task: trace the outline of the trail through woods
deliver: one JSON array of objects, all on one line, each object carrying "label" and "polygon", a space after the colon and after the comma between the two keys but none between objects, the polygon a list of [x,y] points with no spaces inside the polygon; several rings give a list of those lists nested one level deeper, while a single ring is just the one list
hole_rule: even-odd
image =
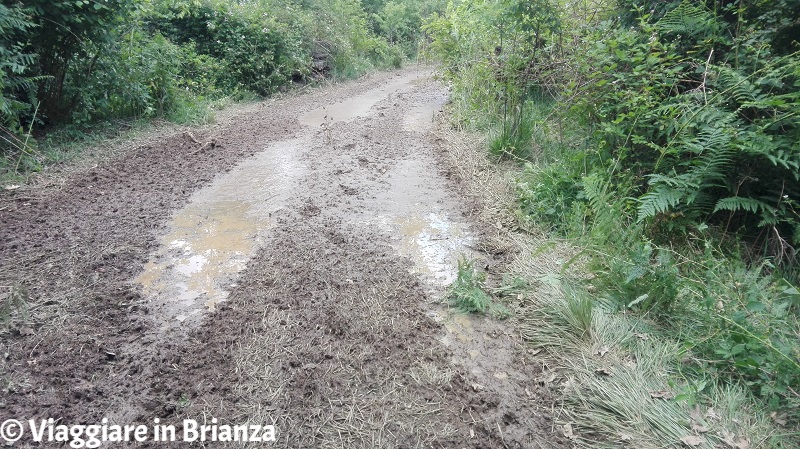
[{"label": "trail through woods", "polygon": [[[426,67],[413,67],[262,103],[204,130],[163,136],[88,169],[74,172],[54,185],[24,187],[0,196],[0,284],[11,312],[2,335],[4,391],[0,406],[1,419],[54,419],[63,424],[144,424],[152,431],[155,418],[180,430],[186,418],[202,423],[275,425],[277,447],[358,448],[428,447],[461,448],[566,448],[548,416],[549,399],[538,381],[541,365],[504,322],[463,315],[439,304],[447,285],[454,280],[460,255],[493,265],[493,257],[477,250],[483,232],[439,157],[441,141],[431,132],[447,98],[447,90]],[[188,444],[146,441],[139,447],[184,447]],[[32,442],[28,428],[16,447],[27,447]]]}]

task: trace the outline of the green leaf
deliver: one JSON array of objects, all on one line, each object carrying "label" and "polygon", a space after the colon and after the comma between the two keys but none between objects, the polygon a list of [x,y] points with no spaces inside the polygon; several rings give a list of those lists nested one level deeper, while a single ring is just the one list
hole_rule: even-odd
[{"label": "green leaf", "polygon": [[746,348],[745,344],[737,344],[730,349],[730,353],[733,357],[734,356],[738,355],[744,352]]},{"label": "green leaf", "polygon": [[750,301],[747,305],[746,307],[748,311],[753,312],[761,312],[765,310],[766,306],[762,303],[758,301]]}]

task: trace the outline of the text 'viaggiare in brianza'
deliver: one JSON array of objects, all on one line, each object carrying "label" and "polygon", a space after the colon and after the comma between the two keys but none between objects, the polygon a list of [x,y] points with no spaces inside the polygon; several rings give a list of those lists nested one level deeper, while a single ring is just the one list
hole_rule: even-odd
[{"label": "text 'viaggiare in brianza'", "polygon": [[10,443],[21,440],[39,443],[64,443],[73,448],[96,448],[106,443],[133,442],[258,442],[274,442],[278,438],[275,425],[245,424],[237,425],[219,424],[216,417],[202,424],[193,419],[184,419],[180,426],[163,423],[156,417],[151,425],[139,424],[127,425],[109,424],[105,417],[99,424],[65,424],[51,418],[22,420],[9,419],[0,424],[0,440]]}]

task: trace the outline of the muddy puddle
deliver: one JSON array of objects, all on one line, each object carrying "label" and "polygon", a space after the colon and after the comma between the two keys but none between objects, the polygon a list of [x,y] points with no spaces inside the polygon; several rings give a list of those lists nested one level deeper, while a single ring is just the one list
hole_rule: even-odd
[{"label": "muddy puddle", "polygon": [[497,391],[515,391],[518,383],[526,379],[527,374],[516,369],[514,357],[517,340],[506,333],[506,327],[503,323],[483,317],[464,314],[444,304],[447,288],[457,278],[457,265],[460,258],[482,260],[482,255],[473,249],[475,238],[468,223],[461,221],[450,212],[454,199],[449,197],[442,189],[429,190],[430,181],[438,176],[429,169],[435,166],[423,160],[398,164],[395,178],[390,177],[390,188],[384,201],[388,201],[394,212],[383,215],[381,225],[392,235],[391,244],[399,254],[408,258],[412,263],[411,271],[422,280],[432,301],[428,306],[428,316],[443,326],[444,330],[439,340],[453,352],[453,362],[463,366],[475,377],[473,388],[477,390],[490,388]]},{"label": "muddy puddle", "polygon": [[349,121],[355,118],[368,115],[377,103],[391,95],[401,93],[411,89],[430,78],[430,72],[408,74],[404,76],[398,76],[390,82],[378,88],[370,90],[356,97],[337,103],[312,110],[301,117],[299,122],[311,127],[318,127],[324,124],[329,125],[344,121]]},{"label": "muddy puddle", "polygon": [[[203,130],[223,143],[221,153],[197,152],[177,135],[77,177],[61,192],[42,200],[43,225],[25,208],[14,209],[26,219],[12,222],[22,250],[44,241],[48,254],[71,247],[71,258],[46,257],[37,249],[25,254],[26,270],[36,267],[57,278],[42,298],[60,297],[62,287],[76,302],[64,316],[58,304],[47,314],[55,324],[38,326],[9,340],[6,365],[19,388],[6,400],[23,417],[47,409],[69,422],[92,422],[103,415],[120,424],[159,417],[218,417],[226,422],[280,422],[286,447],[300,434],[304,447],[387,447],[393,445],[451,447],[535,447],[524,433],[501,446],[520,427],[536,433],[525,404],[532,381],[514,352],[519,341],[506,333],[507,324],[484,316],[467,316],[440,303],[462,257],[479,260],[482,268],[487,254],[474,251],[480,236],[467,212],[474,208],[443,172],[434,135],[430,132],[447,96],[444,88],[407,68],[400,77],[381,74],[374,79],[321,90],[268,107],[253,107],[231,118],[231,125]],[[85,189],[98,183],[114,196],[99,203]],[[148,258],[136,278],[129,277],[131,263]],[[156,250],[142,254],[157,223]],[[138,288],[141,302],[130,305],[128,288]],[[138,217],[117,217],[116,209],[142,212]],[[84,287],[81,279],[97,275],[98,283]],[[16,255],[16,249],[6,245],[3,254]],[[306,112],[304,128],[296,126]]]},{"label": "muddy puddle", "polygon": [[412,107],[404,116],[402,124],[404,130],[411,132],[426,132],[433,124],[437,114],[441,113],[449,97],[448,91],[443,91],[426,102]]},{"label": "muddy puddle", "polygon": [[136,280],[155,317],[167,326],[177,323],[197,323],[205,311],[214,311],[217,304],[227,299],[228,292],[238,273],[244,269],[263,239],[265,232],[274,224],[270,215],[286,204],[299,178],[307,171],[298,157],[307,143],[300,138],[271,146],[242,163],[230,172],[216,178],[211,185],[197,192],[192,196],[188,205],[174,213],[167,234],[160,239],[160,248],[150,259]]},{"label": "muddy puddle", "polygon": [[459,258],[482,260],[482,254],[472,249],[476,239],[467,222],[459,220],[452,212],[454,199],[449,196],[444,189],[430,189],[439,174],[432,172],[433,163],[423,158],[398,164],[389,180],[391,187],[380,201],[390,205],[392,212],[384,211],[379,224],[391,235],[391,243],[397,252],[412,262],[411,271],[421,279],[431,300],[426,315],[444,327],[439,339],[453,354],[452,362],[462,366],[473,375],[471,387],[477,391],[485,389],[506,394],[527,394],[518,386],[525,382],[528,375],[515,359],[516,345],[520,344],[519,340],[508,334],[504,323],[482,316],[464,314],[445,304],[447,288],[456,278]]},{"label": "muddy puddle", "polygon": [[[211,185],[195,193],[185,207],[174,214],[167,233],[160,239],[159,250],[151,256],[143,271],[134,281],[142,287],[142,294],[163,329],[177,324],[197,325],[207,312],[213,312],[219,303],[226,300],[237,277],[260,246],[273,223],[270,214],[286,206],[309,169],[302,161],[305,153],[314,146],[313,137],[307,136],[274,144],[239,165],[229,173],[217,177]],[[310,128],[346,121],[372,113],[377,103],[388,97],[406,92],[428,79],[431,74],[426,71],[397,76],[381,86],[344,101],[312,110],[300,118],[301,123]],[[445,258],[436,256],[436,250],[427,245],[423,235],[418,244],[424,250],[426,264],[437,264],[436,272],[446,270]],[[440,223],[430,230],[431,238],[436,238],[436,226],[443,228]]]},{"label": "muddy puddle", "polygon": [[[378,218],[377,225],[390,235],[390,242],[397,252],[412,262],[411,271],[421,279],[431,300],[426,314],[444,328],[439,340],[452,351],[454,363],[462,366],[473,375],[473,387],[476,391],[485,389],[505,395],[509,394],[526,395],[530,394],[519,385],[525,384],[528,374],[515,357],[520,340],[509,334],[504,323],[487,317],[464,314],[445,304],[447,289],[457,277],[458,260],[464,258],[479,261],[485,260],[485,255],[473,249],[478,243],[469,223],[456,212],[459,208],[457,194],[444,188],[445,182],[438,170],[435,158],[426,151],[411,158],[397,161],[387,173],[388,188],[373,200],[371,213]],[[402,122],[403,130],[408,133],[424,134],[432,128],[436,114],[440,113],[448,97],[446,91],[425,97],[425,101],[412,104],[405,112]]]},{"label": "muddy puddle", "polygon": [[[342,102],[315,109],[300,118],[310,132],[299,138],[274,144],[214,180],[211,185],[195,193],[184,208],[174,213],[167,233],[160,239],[160,248],[151,258],[136,281],[163,330],[176,326],[195,326],[227,298],[239,275],[266,239],[274,223],[272,214],[296,199],[298,191],[308,195],[322,195],[316,188],[331,189],[325,182],[309,183],[323,165],[335,161],[338,155],[315,139],[314,126],[348,121],[371,114],[378,116],[397,102],[407,102],[402,114],[393,121],[412,147],[433,125],[433,121],[447,99],[447,92],[440,89],[417,96],[414,89],[423,88],[429,74],[405,74],[379,87]],[[509,342],[499,337],[503,326],[481,317],[477,318],[461,314],[440,304],[448,287],[456,278],[459,258],[480,259],[482,255],[472,250],[475,240],[468,223],[457,214],[459,199],[447,190],[436,160],[430,152],[413,150],[408,157],[394,160],[388,165],[381,186],[359,212],[348,218],[358,225],[382,230],[397,253],[410,261],[410,271],[421,279],[431,299],[428,315],[444,326],[441,341],[453,351],[455,363],[463,364],[483,384],[508,381],[511,352]],[[352,185],[363,186],[365,181],[353,172]],[[376,146],[367,151],[383,151]]]},{"label": "muddy puddle", "polygon": [[[375,226],[389,236],[390,243],[398,254],[409,259],[412,263],[411,271],[423,281],[427,292],[434,300],[441,299],[447,286],[456,279],[458,259],[463,257],[474,258],[478,256],[471,249],[474,239],[467,223],[454,214],[456,201],[443,187],[443,181],[436,168],[436,162],[432,155],[423,153],[411,158],[396,161],[388,170],[384,179],[386,187],[377,193],[361,218],[361,223],[370,226]],[[423,126],[415,130],[422,133]]]},{"label": "muddy puddle", "polygon": [[412,260],[414,267],[414,273],[439,287],[444,287],[452,283],[456,278],[457,273],[456,266],[459,257],[464,255],[466,245],[472,240],[465,224],[449,220],[448,215],[432,212],[424,215],[415,214],[404,217],[394,217],[385,223],[398,231],[393,238],[398,253]]}]

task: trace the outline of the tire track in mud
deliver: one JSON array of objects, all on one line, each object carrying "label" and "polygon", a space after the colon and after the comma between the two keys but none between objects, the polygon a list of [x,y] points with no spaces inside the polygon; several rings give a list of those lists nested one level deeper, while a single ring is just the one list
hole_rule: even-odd
[{"label": "tire track in mud", "polygon": [[[155,417],[178,425],[183,417],[230,424],[276,424],[279,447],[563,447],[541,407],[547,405],[534,380],[537,372],[499,324],[464,318],[446,319],[448,334],[439,320],[450,313],[430,303],[454,275],[455,260],[464,243],[481,237],[462,217],[464,209],[437,168],[435,141],[425,130],[444,99],[442,87],[413,68],[398,74],[345,85],[283,102],[214,132],[223,149],[191,159],[192,147],[178,136],[70,179],[61,191],[32,203],[8,197],[12,209],[0,216],[10,242],[0,246],[0,253],[25,261],[3,273],[3,283],[23,283],[32,291],[30,302],[42,304],[64,291],[69,301],[33,310],[28,321],[16,318],[3,336],[7,353],[2,372],[15,382],[3,402],[2,416],[59,417],[69,423],[92,423],[109,416],[116,423],[151,423]],[[270,162],[292,159],[292,180],[279,177],[287,166]],[[104,192],[101,204],[85,192]],[[59,324],[36,321],[61,316]],[[47,275],[30,274],[44,267]]]}]

